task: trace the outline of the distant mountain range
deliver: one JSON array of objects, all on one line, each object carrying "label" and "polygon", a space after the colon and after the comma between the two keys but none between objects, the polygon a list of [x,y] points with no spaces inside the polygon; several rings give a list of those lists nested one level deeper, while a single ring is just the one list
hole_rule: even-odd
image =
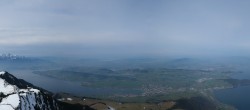
[{"label": "distant mountain range", "polygon": [[29,59],[27,57],[23,56],[15,55],[8,53],[9,54],[4,54],[0,55],[0,60],[22,60]]}]

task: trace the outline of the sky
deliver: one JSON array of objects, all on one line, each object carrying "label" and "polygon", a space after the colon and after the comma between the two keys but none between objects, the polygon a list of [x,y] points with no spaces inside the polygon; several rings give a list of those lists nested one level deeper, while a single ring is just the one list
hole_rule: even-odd
[{"label": "sky", "polygon": [[65,56],[88,57],[127,57],[150,56],[203,56],[246,56],[250,55],[250,12],[250,2],[246,0],[186,0],[95,0],[0,0],[0,53],[11,53],[23,55],[38,56]]}]

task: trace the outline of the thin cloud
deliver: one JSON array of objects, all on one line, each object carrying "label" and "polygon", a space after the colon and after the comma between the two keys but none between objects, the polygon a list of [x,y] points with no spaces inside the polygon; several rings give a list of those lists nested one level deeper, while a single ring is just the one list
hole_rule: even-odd
[{"label": "thin cloud", "polygon": [[30,0],[23,0],[21,1],[0,1],[0,45],[3,51],[11,50],[11,52],[15,51],[26,50],[22,53],[34,54],[36,50],[44,50],[42,54],[57,54],[60,49],[62,54],[65,48],[71,47],[72,53],[76,52],[80,56],[87,54],[85,53],[96,55],[113,55],[119,53],[126,55],[151,54],[162,56],[175,55],[212,55],[231,55],[229,54],[249,55],[249,51],[250,31],[249,33],[250,24],[249,20],[250,14],[248,13],[250,2],[246,1],[236,2],[238,1],[196,1],[196,0],[177,2],[178,1],[166,1],[162,0],[156,1],[149,0],[141,1],[127,0],[123,1],[111,0],[106,1],[92,0],[77,0],[73,1],[63,0],[38,0],[34,1]]}]

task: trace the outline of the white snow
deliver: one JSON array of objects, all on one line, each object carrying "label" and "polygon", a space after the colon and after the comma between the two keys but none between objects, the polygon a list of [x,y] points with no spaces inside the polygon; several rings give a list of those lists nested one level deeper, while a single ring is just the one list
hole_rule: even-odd
[{"label": "white snow", "polygon": [[0,75],[4,75],[6,72],[5,71],[1,71],[0,74]]},{"label": "white snow", "polygon": [[0,110],[16,110],[10,106],[12,105],[0,105]]},{"label": "white snow", "polygon": [[67,98],[68,101],[72,101],[74,99],[70,98]]},{"label": "white snow", "polygon": [[35,93],[33,92],[27,92],[25,93],[21,93],[19,94],[21,99],[20,102],[21,100],[21,110],[35,110],[34,106],[37,104],[36,101]]},{"label": "white snow", "polygon": [[108,110],[114,110],[116,109],[110,106],[108,106]]},{"label": "white snow", "polygon": [[33,89],[33,88],[28,91],[31,91],[37,93],[39,93],[41,91],[37,89]]},{"label": "white snow", "polygon": [[40,93],[40,90],[31,88],[27,89],[20,89],[19,92],[33,92],[37,94]]},{"label": "white snow", "polygon": [[6,82],[4,82],[6,81],[0,78],[0,92],[1,92],[5,95],[9,94],[14,93],[16,89],[15,86],[11,85],[10,85]]},{"label": "white snow", "polygon": [[1,101],[0,105],[9,105],[13,108],[16,109],[18,106],[20,102],[18,101],[20,100],[18,94],[11,94],[13,95],[9,95],[8,97],[2,99],[2,103]]},{"label": "white snow", "polygon": [[[35,106],[38,106],[40,109],[45,110],[51,110],[51,108],[52,108],[50,104],[47,105],[45,104],[50,102],[47,101],[46,103],[44,101],[46,101],[39,89],[35,89],[31,87],[29,87],[26,89],[19,89],[17,86],[9,84],[9,83],[4,80],[5,79],[0,78],[0,93],[2,93],[7,96],[0,101],[0,110],[35,110]],[[55,103],[53,100],[53,107],[57,105]],[[0,72],[0,75],[5,74],[5,72]],[[13,78],[15,77],[11,77],[9,78]]]}]

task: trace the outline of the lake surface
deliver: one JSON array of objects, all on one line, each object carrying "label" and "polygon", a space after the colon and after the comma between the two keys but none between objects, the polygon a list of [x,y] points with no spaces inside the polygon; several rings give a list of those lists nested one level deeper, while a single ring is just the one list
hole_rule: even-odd
[{"label": "lake surface", "polygon": [[250,110],[250,86],[243,86],[241,87],[229,89],[218,90],[214,93],[217,99],[223,103],[228,104],[233,106],[239,110]]},{"label": "lake surface", "polygon": [[40,87],[55,93],[63,92],[66,93],[70,93],[74,95],[81,96],[82,96],[101,97],[109,95],[118,94],[139,94],[140,92],[141,91],[124,89],[105,88],[96,88],[84,87],[80,85],[80,83],[66,81],[52,78],[39,75],[32,73],[32,71],[26,70],[21,70],[23,71],[17,70],[10,70],[12,71],[7,71],[12,74],[18,78],[26,80],[26,81],[31,83],[36,86]]},{"label": "lake surface", "polygon": [[[216,90],[214,93],[215,97],[220,101],[223,103],[234,106],[236,108],[239,110],[250,110],[250,86],[241,86],[241,87],[226,89],[220,90]],[[231,76],[232,78],[241,79],[250,79],[250,70],[248,69],[242,69],[243,71],[242,73],[234,74]]]}]

